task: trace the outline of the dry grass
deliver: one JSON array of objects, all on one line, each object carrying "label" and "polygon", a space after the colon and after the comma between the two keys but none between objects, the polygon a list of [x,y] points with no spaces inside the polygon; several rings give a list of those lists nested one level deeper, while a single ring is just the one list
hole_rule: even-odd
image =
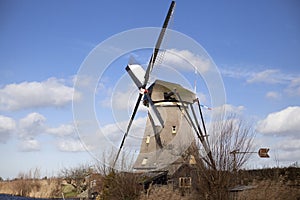
[{"label": "dry grass", "polygon": [[100,198],[104,200],[133,200],[138,199],[142,189],[141,185],[139,185],[139,177],[137,174],[131,173],[123,173],[111,171],[111,172],[104,177],[103,182],[103,187]]},{"label": "dry grass", "polygon": [[173,187],[169,185],[164,185],[160,186],[158,185],[154,185],[149,192],[149,194],[148,195],[143,193],[142,192],[138,200],[163,200],[167,199],[178,200],[190,200],[197,199],[195,194],[192,192],[190,193],[186,192],[183,196],[182,193],[178,190],[173,190]]},{"label": "dry grass", "polygon": [[262,181],[254,183],[253,185],[257,186],[255,189],[249,190],[244,191],[237,194],[237,199],[252,200],[262,200],[267,199],[272,200],[283,199],[296,200],[300,199],[300,189],[298,184],[298,186],[285,184],[282,182],[267,180],[262,180]]},{"label": "dry grass", "polygon": [[6,194],[10,194],[14,195],[31,197],[40,198],[44,198],[61,197],[60,194],[61,194],[60,189],[60,183],[61,181],[57,179],[38,180],[24,179],[16,179],[16,180],[0,182],[0,193]]},{"label": "dry grass", "polygon": [[[240,184],[256,186],[256,188],[236,193],[231,193],[231,197],[238,200],[242,200],[285,199],[296,200],[300,199],[300,168],[282,168],[280,169],[268,169],[245,171],[241,174]],[[187,192],[183,197],[178,188],[173,189],[172,185],[153,185],[147,196],[143,191],[140,185],[138,184],[139,178],[136,174],[128,173],[113,173],[111,172],[104,177],[102,187],[101,185],[102,195],[102,199],[125,199],[154,200],[175,199],[173,200],[199,199],[199,191],[193,190],[189,193]],[[2,193],[27,196],[39,198],[48,198],[61,197],[62,188],[61,187],[62,179],[45,179],[41,180],[25,179],[17,179],[12,181],[4,181],[0,182],[0,193]],[[211,195],[202,195],[201,199],[213,199]]]}]

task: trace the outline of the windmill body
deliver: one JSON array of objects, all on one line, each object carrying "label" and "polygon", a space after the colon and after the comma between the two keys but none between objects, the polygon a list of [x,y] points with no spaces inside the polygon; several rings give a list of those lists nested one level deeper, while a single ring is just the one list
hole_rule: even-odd
[{"label": "windmill body", "polygon": [[[159,115],[164,123],[162,129],[154,124],[151,114],[149,112],[148,115],[145,130],[140,149],[140,152],[134,165],[134,169],[143,171],[168,169],[183,163],[183,155],[195,140],[194,135],[195,135],[185,112],[194,101],[196,95],[192,92],[175,83],[166,82],[161,80],[156,80],[148,89],[148,93],[154,105],[157,109]],[[179,99],[174,93],[175,89],[182,99]],[[148,105],[147,99],[144,99],[144,103],[147,107]]]},{"label": "windmill body", "polygon": [[113,167],[115,167],[119,156],[136,114],[141,102],[148,108],[148,116],[144,135],[139,154],[133,169],[146,171],[153,170],[160,170],[165,169],[170,171],[171,166],[180,165],[186,160],[185,155],[189,148],[195,145],[195,132],[202,144],[210,160],[213,160],[209,150],[206,138],[206,131],[202,132],[201,128],[193,107],[193,103],[197,101],[202,120],[203,119],[199,101],[194,93],[184,88],[178,84],[157,80],[148,87],[149,78],[155,63],[165,33],[172,14],[174,10],[175,2],[172,1],[162,28],[152,54],[146,70],[140,64],[133,63],[127,65],[126,70],[129,75],[139,90],[139,94],[134,108],[114,162]]}]

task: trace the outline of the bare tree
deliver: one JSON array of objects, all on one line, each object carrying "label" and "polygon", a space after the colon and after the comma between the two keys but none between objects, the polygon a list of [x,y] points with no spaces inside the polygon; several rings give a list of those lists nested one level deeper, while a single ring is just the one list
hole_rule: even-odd
[{"label": "bare tree", "polygon": [[[104,153],[102,156],[102,161],[98,161],[95,167],[98,173],[103,176],[101,192],[100,198],[105,200],[107,199],[118,200],[133,199],[138,199],[141,190],[141,186],[139,183],[139,179],[140,175],[132,172],[129,170],[132,169],[133,162],[133,158],[128,157],[128,155],[124,154],[120,157],[119,162],[118,161],[121,171],[119,171],[113,168],[112,165],[116,154],[112,152],[110,153]],[[112,163],[110,165],[106,163]]]},{"label": "bare tree", "polygon": [[85,179],[91,172],[92,174],[92,169],[87,165],[79,165],[78,167],[70,168],[66,168],[62,169],[60,173],[60,177],[67,181],[67,183],[72,184],[76,189],[78,194],[79,193],[80,193],[86,189],[85,187],[86,187]]},{"label": "bare tree", "polygon": [[[247,153],[251,150],[254,137],[254,131],[251,125],[248,124],[236,115],[227,115],[221,120],[214,121],[209,131],[211,139],[210,140],[210,150],[215,164],[215,168],[210,167],[209,163],[203,161],[204,156],[200,154],[195,155],[197,161],[196,170],[198,181],[198,186],[199,194],[205,199],[228,199],[228,189],[235,184],[236,180],[237,171],[242,168],[251,155]],[[198,152],[196,149],[194,152]]]},{"label": "bare tree", "polygon": [[33,172],[33,179],[37,180],[41,178],[40,168],[39,170],[39,168],[35,168]]},{"label": "bare tree", "polygon": [[34,190],[39,191],[41,187],[40,181],[39,183],[38,179],[40,178],[40,172],[39,168],[34,168],[36,169],[31,169],[27,172],[19,172],[18,177],[14,182],[13,185],[13,190],[15,194],[22,196],[29,196],[30,192]]},{"label": "bare tree", "polygon": [[[227,171],[232,171],[240,169],[246,162],[251,155],[245,152],[250,152],[252,145],[254,137],[254,131],[251,125],[247,124],[243,119],[239,118],[239,115],[231,115],[225,116],[224,120],[215,122],[212,127],[213,141],[211,150],[213,155],[216,162],[216,166],[218,170]],[[236,152],[236,154],[233,153]]]}]

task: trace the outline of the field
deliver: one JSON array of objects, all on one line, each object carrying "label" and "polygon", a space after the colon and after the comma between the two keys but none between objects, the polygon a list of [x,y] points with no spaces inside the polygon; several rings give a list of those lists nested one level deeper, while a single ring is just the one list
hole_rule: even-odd
[{"label": "field", "polygon": [[[239,187],[228,188],[228,199],[258,200],[269,199],[285,199],[296,200],[300,199],[300,168],[275,168],[273,169],[265,169],[245,171],[241,171],[238,173],[239,179],[238,183]],[[102,199],[123,199],[155,200],[172,199],[176,200],[195,199],[199,199],[201,191],[192,185],[191,188],[182,189],[172,183],[168,182],[168,184],[152,184],[147,190],[143,190],[141,186],[133,182],[137,180],[136,175],[124,174],[121,176],[113,175],[109,175],[100,180],[101,184],[98,184],[99,189],[99,193],[106,192],[106,198],[102,194]],[[9,181],[0,181],[0,194],[9,194],[21,196],[40,198],[48,198],[79,197],[78,188],[74,185],[68,183],[64,180],[60,178],[46,178],[42,179],[17,179]],[[109,186],[113,186],[114,190],[106,190]],[[209,194],[207,194],[204,199],[211,199]],[[119,192],[128,196],[127,197],[119,195]],[[100,193],[98,199],[100,199]],[[135,194],[130,194],[135,192]]]}]

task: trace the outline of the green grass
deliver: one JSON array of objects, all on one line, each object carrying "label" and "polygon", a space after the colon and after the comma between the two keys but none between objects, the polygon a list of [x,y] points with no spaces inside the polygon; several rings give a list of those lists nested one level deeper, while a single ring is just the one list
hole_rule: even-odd
[{"label": "green grass", "polygon": [[70,184],[62,186],[62,191],[65,197],[76,197],[77,195],[76,189],[73,185]]}]

